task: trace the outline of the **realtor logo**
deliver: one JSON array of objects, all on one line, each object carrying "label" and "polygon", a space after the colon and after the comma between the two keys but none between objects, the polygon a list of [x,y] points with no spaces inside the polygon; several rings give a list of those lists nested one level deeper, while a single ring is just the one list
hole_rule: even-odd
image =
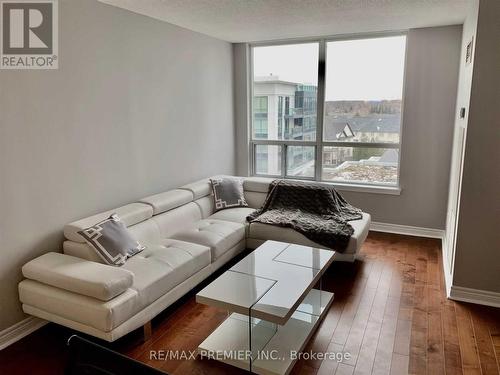
[{"label": "realtor logo", "polygon": [[0,1],[1,9],[1,25],[0,69],[58,69],[58,17],[57,0],[34,0],[32,1]]}]

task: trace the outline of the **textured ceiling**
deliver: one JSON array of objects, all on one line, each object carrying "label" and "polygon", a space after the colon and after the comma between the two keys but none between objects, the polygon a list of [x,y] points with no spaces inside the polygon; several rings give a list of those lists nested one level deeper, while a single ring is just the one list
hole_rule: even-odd
[{"label": "textured ceiling", "polygon": [[468,6],[473,0],[99,0],[102,2],[171,23],[198,32],[231,42],[243,42],[353,33],[394,30],[455,24],[460,24],[464,21]]}]

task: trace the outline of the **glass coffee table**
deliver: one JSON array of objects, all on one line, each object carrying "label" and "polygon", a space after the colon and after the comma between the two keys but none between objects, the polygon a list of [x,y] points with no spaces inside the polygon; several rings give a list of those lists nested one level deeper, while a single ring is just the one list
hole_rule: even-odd
[{"label": "glass coffee table", "polygon": [[334,251],[274,241],[267,241],[207,286],[196,295],[196,302],[228,310],[228,318],[219,325],[198,347],[198,351],[202,358],[214,359],[257,374],[287,374],[291,369],[321,320],[325,315],[334,298],[334,294],[321,289],[321,276],[333,261]]}]

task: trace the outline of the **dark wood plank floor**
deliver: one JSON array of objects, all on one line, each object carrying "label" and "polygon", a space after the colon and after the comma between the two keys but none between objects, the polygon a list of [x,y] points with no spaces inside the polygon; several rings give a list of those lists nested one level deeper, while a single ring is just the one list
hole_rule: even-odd
[{"label": "dark wood plank floor", "polygon": [[[435,374],[499,374],[500,342],[500,310],[471,304],[453,302],[445,297],[440,241],[436,240],[378,233],[372,232],[369,236],[362,250],[363,259],[352,264],[334,263],[323,279],[323,288],[335,292],[335,300],[327,315],[305,350],[316,353],[329,352],[348,352],[352,357],[342,363],[330,360],[302,359],[294,367],[292,374]],[[195,350],[198,344],[214,330],[227,316],[227,312],[194,303],[194,291],[156,318],[153,323],[153,336],[146,342],[142,342],[140,331],[136,331],[113,343],[106,346],[172,374],[237,374],[243,371],[207,359],[159,361],[150,358],[150,350]],[[50,323],[35,333],[0,352],[0,374],[62,374],[67,356],[65,341],[73,332]]]}]

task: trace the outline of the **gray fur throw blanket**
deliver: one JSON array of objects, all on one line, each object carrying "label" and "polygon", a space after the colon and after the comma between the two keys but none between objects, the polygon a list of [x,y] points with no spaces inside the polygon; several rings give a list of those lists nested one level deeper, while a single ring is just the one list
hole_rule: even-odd
[{"label": "gray fur throw blanket", "polygon": [[284,180],[274,180],[270,185],[266,199],[262,207],[248,216],[246,221],[257,222],[291,228],[299,232],[309,239],[328,248],[341,252],[345,250],[354,231],[348,221],[362,219],[361,210],[352,206],[333,188],[315,183]]}]

